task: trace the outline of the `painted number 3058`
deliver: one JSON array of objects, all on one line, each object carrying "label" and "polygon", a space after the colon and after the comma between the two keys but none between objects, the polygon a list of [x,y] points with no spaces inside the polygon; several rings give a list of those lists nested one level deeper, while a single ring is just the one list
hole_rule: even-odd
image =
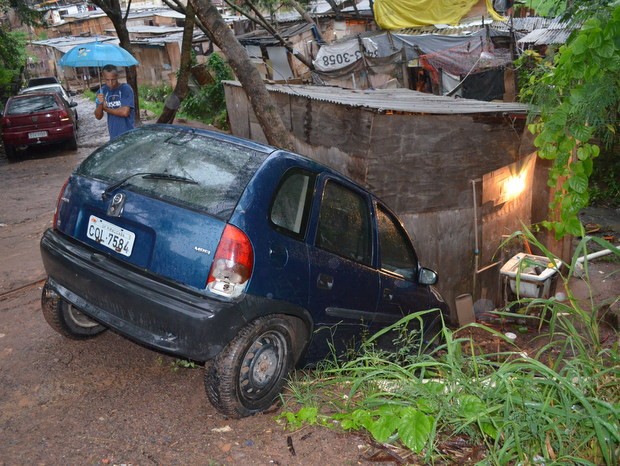
[{"label": "painted number 3058", "polygon": [[360,51],[356,51],[353,53],[345,52],[331,55],[327,55],[322,57],[324,67],[332,66],[337,64],[342,65],[354,62],[361,59],[362,55]]}]

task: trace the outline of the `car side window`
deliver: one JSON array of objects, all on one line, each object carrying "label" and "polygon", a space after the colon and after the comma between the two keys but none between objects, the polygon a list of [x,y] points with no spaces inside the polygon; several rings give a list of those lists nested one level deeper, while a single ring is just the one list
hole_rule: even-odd
[{"label": "car side window", "polygon": [[333,181],[327,181],[322,198],[316,242],[316,246],[339,255],[367,265],[371,265],[371,245],[372,237],[370,225],[370,215],[368,205],[363,197],[351,190]]},{"label": "car side window", "polygon": [[417,270],[417,258],[407,234],[400,223],[386,210],[382,206],[378,206],[377,213],[380,249],[380,269],[402,276],[404,279],[412,280]]},{"label": "car side window", "polygon": [[309,214],[315,175],[309,172],[294,169],[287,172],[284,176],[276,192],[270,213],[270,220],[279,230],[300,238],[304,238]]}]

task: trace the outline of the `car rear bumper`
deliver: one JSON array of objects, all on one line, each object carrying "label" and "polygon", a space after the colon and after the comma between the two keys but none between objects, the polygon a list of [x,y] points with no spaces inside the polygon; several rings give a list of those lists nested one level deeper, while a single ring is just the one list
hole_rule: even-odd
[{"label": "car rear bumper", "polygon": [[129,338],[153,348],[170,354],[198,361],[206,361],[218,354],[247,322],[260,312],[261,304],[250,296],[239,302],[222,302],[175,286],[129,268],[104,255],[72,241],[52,230],[47,230],[42,237],[40,246],[44,266],[49,277],[48,284],[56,293],[95,320]]},{"label": "car rear bumper", "polygon": [[[73,138],[75,133],[73,122],[65,125],[48,128],[32,129],[28,130],[5,128],[2,135],[3,142],[14,146],[29,145],[49,144],[68,140]],[[32,138],[28,135],[39,132],[46,132],[46,136]]]}]

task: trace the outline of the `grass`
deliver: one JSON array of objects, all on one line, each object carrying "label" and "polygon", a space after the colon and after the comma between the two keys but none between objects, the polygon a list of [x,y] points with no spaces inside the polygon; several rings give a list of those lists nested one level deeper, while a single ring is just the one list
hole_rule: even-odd
[{"label": "grass", "polygon": [[[432,349],[412,341],[409,356],[397,358],[373,346],[376,336],[370,338],[356,357],[342,363],[332,359],[313,372],[299,374],[291,380],[282,417],[292,429],[305,424],[315,424],[355,431],[366,431],[376,442],[397,446],[407,455],[415,454],[418,462],[426,464],[455,460],[451,442],[462,438],[468,446],[484,445],[484,454],[480,461],[486,464],[617,464],[620,459],[620,356],[617,337],[613,345],[605,345],[600,341],[599,311],[591,297],[585,302],[578,301],[567,286],[567,301],[561,302],[554,299],[521,299],[518,306],[540,309],[549,342],[533,355],[520,354],[518,350],[482,355],[470,338],[459,338],[449,329],[443,328],[444,343]],[[620,250],[602,239],[585,237],[578,245],[573,259],[561,276],[566,285],[571,278],[577,257],[587,253],[588,245],[593,241],[620,257]],[[491,333],[493,337],[510,343],[503,334],[478,324],[469,325]],[[555,258],[526,231],[529,242],[540,248],[549,259]],[[403,329],[409,320],[420,317],[408,316],[395,326]]]}]

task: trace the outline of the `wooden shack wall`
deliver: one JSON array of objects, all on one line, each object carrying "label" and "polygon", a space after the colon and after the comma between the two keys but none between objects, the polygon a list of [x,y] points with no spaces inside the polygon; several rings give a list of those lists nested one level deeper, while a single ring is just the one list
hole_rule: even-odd
[{"label": "wooden shack wall", "polygon": [[48,37],[50,38],[66,36],[72,36],[76,37],[83,36],[89,36],[106,35],[106,29],[114,29],[112,22],[107,16],[99,16],[93,18],[74,20],[48,29]]},{"label": "wooden shack wall", "polygon": [[[398,213],[410,234],[423,264],[438,271],[441,277],[439,287],[455,314],[455,297],[470,292],[476,300],[484,298],[499,304],[500,295],[498,269],[476,275],[475,238],[475,223],[479,229],[479,242],[488,246],[479,265],[485,265],[489,255],[487,249],[498,247],[502,234],[520,229],[520,222],[530,223],[531,194],[519,198],[500,208],[484,212],[490,218],[482,218],[481,186],[477,191],[476,206],[480,216],[475,222],[472,180],[481,181],[484,175],[520,160],[519,146],[524,124],[496,115],[390,115],[272,91],[271,96],[275,101],[284,122],[293,133],[296,151],[336,169],[372,190]],[[233,134],[262,142],[266,139],[241,87],[225,85],[228,112]],[[527,180],[526,193],[531,193],[532,175]]]},{"label": "wooden shack wall", "polygon": [[508,119],[494,116],[484,117],[477,115],[398,115],[376,114],[373,120],[368,158],[368,186],[398,212],[407,213],[433,212],[448,209],[467,208],[471,206],[471,193],[470,180],[478,178],[485,173],[514,162],[518,158],[519,136]]},{"label": "wooden shack wall", "polygon": [[[301,55],[306,57],[311,56],[315,56],[318,51],[318,47],[312,31],[305,31],[305,32],[289,39],[292,44],[293,50]],[[309,75],[310,71],[308,67],[299,60],[289,54],[287,54],[289,58],[289,64],[295,77],[305,77]]]},{"label": "wooden shack wall", "polygon": [[180,50],[177,42],[172,42],[162,45],[133,44],[133,50],[135,58],[141,63],[136,67],[138,78],[138,82],[141,84],[158,85],[163,84],[174,85],[176,81],[176,77],[174,76],[180,65]]}]

